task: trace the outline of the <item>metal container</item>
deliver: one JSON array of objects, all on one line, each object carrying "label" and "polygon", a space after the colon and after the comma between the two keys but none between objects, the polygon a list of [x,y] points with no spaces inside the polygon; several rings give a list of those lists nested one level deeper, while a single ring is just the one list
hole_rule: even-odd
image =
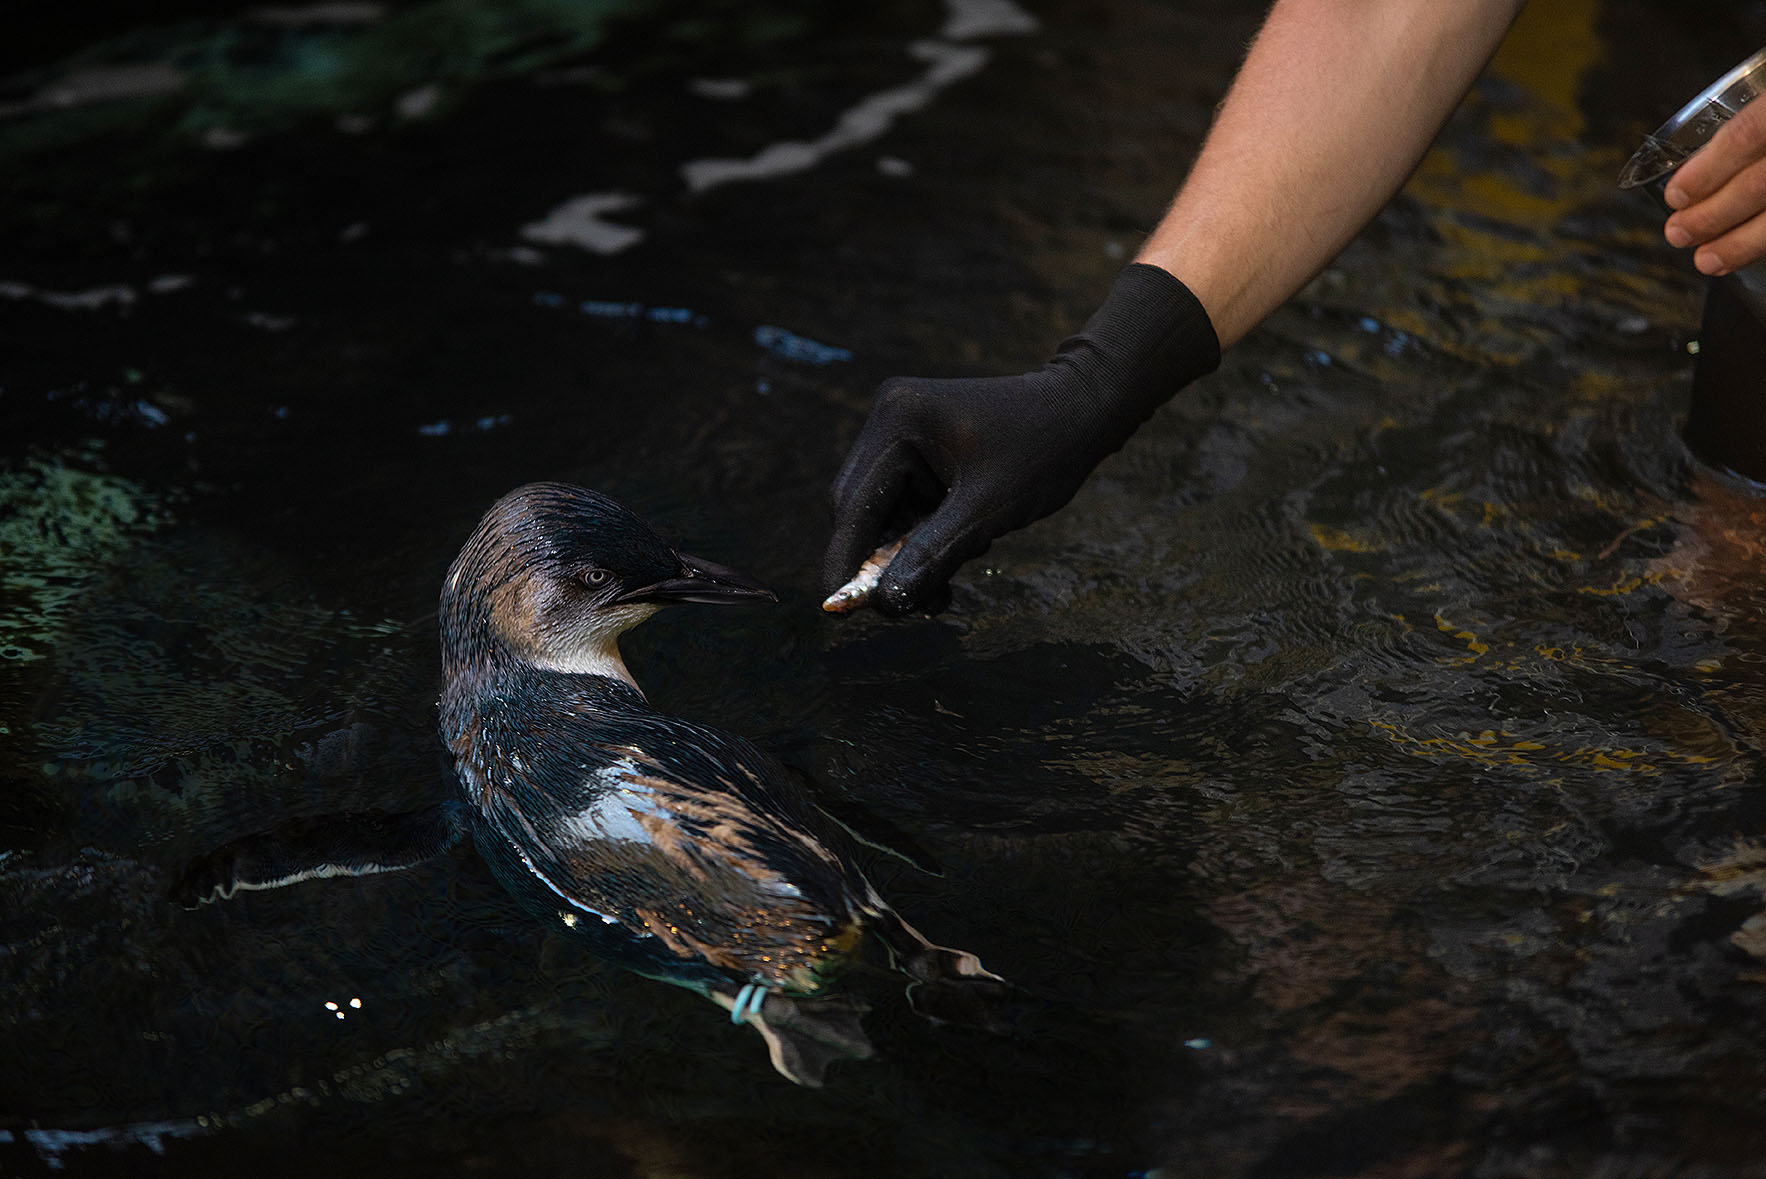
[{"label": "metal container", "polygon": [[[1766,91],[1766,49],[1760,50],[1710,85],[1654,132],[1623,166],[1618,179],[1621,189],[1647,187],[1666,208],[1663,196],[1669,177],[1747,103]],[[1730,275],[1738,288],[1734,293],[1766,322],[1766,262],[1757,262]]]},{"label": "metal container", "polygon": [[1748,102],[1766,90],[1766,49],[1762,49],[1706,88],[1645,140],[1619,173],[1619,186],[1626,189],[1651,185],[1659,199],[1668,177],[1710,139],[1713,134]]},{"label": "metal container", "polygon": [[[1766,480],[1766,262],[1757,262],[1711,282],[1708,289],[1691,400],[1684,435],[1690,447],[1704,459],[1756,480]],[[1766,92],[1766,51],[1757,52],[1703,90],[1646,139],[1619,173],[1621,188],[1647,188],[1666,209],[1664,194],[1669,177],[1746,104]]]}]

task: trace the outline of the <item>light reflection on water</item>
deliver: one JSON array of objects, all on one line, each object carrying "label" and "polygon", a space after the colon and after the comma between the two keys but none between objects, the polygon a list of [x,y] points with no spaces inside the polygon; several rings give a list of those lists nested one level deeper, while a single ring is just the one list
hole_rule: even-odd
[{"label": "light reflection on water", "polygon": [[[360,141],[407,163],[485,147],[538,93],[677,234],[626,261],[506,252],[530,207],[611,181],[554,159],[511,170],[521,199],[397,179],[383,203],[297,188],[301,218],[169,235],[136,266],[196,280],[119,310],[8,299],[42,344],[7,375],[5,395],[37,436],[9,443],[0,501],[44,505],[7,532],[3,638],[44,658],[8,658],[0,684],[0,1121],[25,1166],[207,1173],[336,1163],[401,1172],[558,1168],[608,1174],[1748,1173],[1761,1067],[1760,500],[1700,469],[1677,442],[1697,289],[1643,208],[1610,188],[1628,144],[1578,138],[1589,69],[1636,50],[1565,8],[1530,33],[1557,59],[1515,54],[1473,96],[1411,191],[1214,376],[1158,415],[1061,515],[995,546],[940,620],[831,622],[814,608],[823,490],[876,379],[896,370],[1020,365],[1098,288],[1162,196],[1134,146],[1157,128],[1190,144],[1241,44],[1245,17],[1173,12],[1099,29],[1040,10],[1047,38],[1003,45],[989,71],[885,142],[948,171],[881,174],[864,159],[773,188],[670,203],[672,168],[712,146],[669,139],[688,90],[652,78],[622,97],[519,87],[437,115],[446,134],[289,135],[271,149],[362,175]],[[971,949],[1026,991],[1012,1037],[932,1026],[880,1003],[868,1024],[879,1058],[842,1067],[820,1093],[788,1090],[757,1044],[689,994],[603,968],[533,925],[467,852],[400,876],[318,882],[186,913],[161,898],[190,855],[298,816],[418,804],[448,789],[432,734],[438,680],[431,609],[445,563],[485,504],[529,478],[569,478],[608,490],[657,520],[689,550],[774,581],[781,607],[712,617],[675,611],[640,632],[629,659],[651,698],[673,711],[744,732],[895,837],[936,876],[883,856],[878,886],[928,937]],[[1086,221],[1072,179],[1004,181],[987,146],[1043,160],[1053,125],[1102,118],[1123,143],[1093,162],[1133,211]],[[1072,70],[1048,87],[1049,53],[1086,36],[1121,67],[1099,85]],[[117,272],[51,262],[19,276],[33,291],[109,290]],[[543,297],[692,311],[693,323],[574,315]],[[867,25],[828,26],[825,60],[879,62]],[[756,344],[755,327],[847,354],[822,366]],[[255,185],[231,155],[186,164],[200,180]],[[864,91],[796,65],[832,110]],[[1136,68],[1127,41],[1185,47]]]}]

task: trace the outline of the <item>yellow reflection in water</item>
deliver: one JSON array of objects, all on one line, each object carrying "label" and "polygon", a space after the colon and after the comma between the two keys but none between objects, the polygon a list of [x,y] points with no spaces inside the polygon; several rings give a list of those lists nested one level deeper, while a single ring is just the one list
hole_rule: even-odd
[{"label": "yellow reflection in water", "polygon": [[[1539,318],[1529,310],[1561,306],[1580,297],[1585,280],[1563,262],[1568,245],[1555,234],[1566,213],[1609,194],[1621,152],[1614,146],[1591,147],[1582,140],[1586,124],[1576,100],[1585,75],[1605,51],[1595,28],[1598,0],[1557,0],[1527,6],[1490,65],[1489,74],[1522,90],[1520,101],[1510,101],[1486,88],[1474,92],[1457,118],[1475,122],[1477,155],[1458,149],[1466,138],[1450,135],[1426,155],[1405,190],[1421,204],[1444,245],[1437,274],[1476,293],[1478,349],[1485,360],[1519,362],[1537,345],[1527,329],[1506,320]],[[1424,314],[1402,310],[1389,317],[1395,326],[1429,340],[1437,334]]]},{"label": "yellow reflection in water", "polygon": [[1371,542],[1357,538],[1345,530],[1315,522],[1309,522],[1309,528],[1316,543],[1325,550],[1333,552],[1366,553],[1376,551],[1376,546]]},{"label": "yellow reflection in water", "polygon": [[[1563,133],[1572,138],[1580,135],[1584,127],[1577,100],[1583,77],[1604,52],[1595,28],[1600,0],[1546,0],[1525,6],[1491,63],[1490,72],[1521,84],[1560,113]],[[1538,142],[1530,136],[1538,131],[1532,120],[1505,118],[1492,120],[1492,132],[1507,142],[1525,146]]]},{"label": "yellow reflection in water", "polygon": [[1539,772],[1567,767],[1652,776],[1659,774],[1666,765],[1712,765],[1715,758],[1660,748],[1647,750],[1583,745],[1568,747],[1522,736],[1506,730],[1485,730],[1476,734],[1462,732],[1447,736],[1418,736],[1398,723],[1369,719],[1369,725],[1405,753],[1430,760],[1463,760],[1490,767],[1516,767]]}]

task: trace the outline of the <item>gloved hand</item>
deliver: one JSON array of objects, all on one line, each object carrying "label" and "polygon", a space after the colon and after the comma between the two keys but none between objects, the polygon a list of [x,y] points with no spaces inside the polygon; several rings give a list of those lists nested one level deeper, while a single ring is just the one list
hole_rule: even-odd
[{"label": "gloved hand", "polygon": [[895,378],[884,383],[831,491],[836,526],[822,565],[826,593],[844,584],[875,547],[906,535],[905,542],[883,573],[869,602],[888,615],[941,610],[948,600],[948,581],[962,563],[986,551],[993,539],[1049,514],[1068,502],[1097,463],[1120,447],[1150,414],[1184,385],[1219,365],[1219,342],[1205,309],[1184,284],[1160,267],[1136,263],[1122,270],[1100,309],[1039,371],[1008,377],[972,379]]}]

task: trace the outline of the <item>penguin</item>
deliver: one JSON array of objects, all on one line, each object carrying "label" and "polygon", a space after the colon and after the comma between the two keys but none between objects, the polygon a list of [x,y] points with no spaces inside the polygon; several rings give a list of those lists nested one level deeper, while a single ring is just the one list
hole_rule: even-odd
[{"label": "penguin", "polygon": [[823,996],[872,934],[900,967],[919,982],[998,981],[973,955],[933,945],[895,912],[862,874],[838,828],[826,822],[791,773],[739,736],[660,712],[651,706],[619,654],[618,636],[664,607],[682,603],[730,604],[776,602],[773,592],[729,568],[679,553],[635,513],[598,492],[563,483],[533,483],[507,494],[487,512],[446,574],[439,610],[444,682],[439,719],[465,799],[479,821],[479,848],[510,891],[587,941],[598,955],[635,971],[701,992],[763,1035],[775,1069],[794,1080],[815,1086],[834,1059],[870,1055],[853,1003]]},{"label": "penguin", "polygon": [[772,591],[732,569],[678,552],[642,518],[604,494],[570,484],[543,481],[516,488],[489,508],[446,573],[438,609],[443,679],[439,713],[441,736],[453,759],[459,798],[406,816],[351,815],[289,840],[277,831],[234,842],[186,869],[173,894],[187,904],[314,877],[399,870],[445,851],[469,833],[498,880],[528,911],[614,965],[698,992],[761,1035],[774,1069],[799,1085],[820,1086],[833,1062],[873,1055],[860,1020],[866,1005],[835,986],[842,971],[876,945],[910,981],[910,1002],[926,987],[961,1006],[990,1003],[1006,986],[972,954],[934,945],[891,908],[860,870],[845,829],[825,817],[793,774],[740,736],[664,713],[651,706],[618,652],[618,637],[668,605],[776,603]]}]

